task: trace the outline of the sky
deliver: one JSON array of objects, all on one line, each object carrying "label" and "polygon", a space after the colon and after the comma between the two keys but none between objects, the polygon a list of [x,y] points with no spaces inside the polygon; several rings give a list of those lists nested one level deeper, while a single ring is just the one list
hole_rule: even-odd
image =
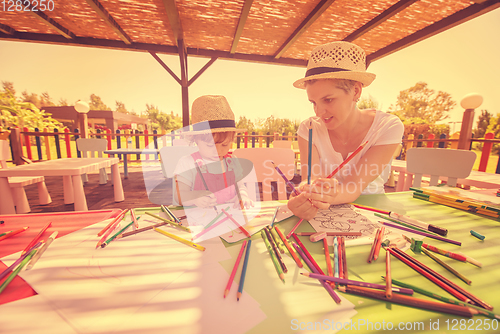
[{"label": "sky", "polygon": [[[80,99],[88,101],[91,94],[97,94],[109,108],[115,109],[117,100],[123,102],[128,110],[139,114],[146,109],[146,104],[154,105],[164,112],[182,114],[180,85],[164,70],[150,54],[133,51],[122,51],[21,42],[0,41],[0,81],[12,81],[19,96],[22,91],[40,94],[47,91],[56,103],[61,99],[66,99],[70,105]],[[390,106],[395,104],[400,91],[410,88],[420,81],[426,82],[429,88],[449,93],[457,105],[450,113],[450,118],[443,122],[461,122],[464,109],[459,105],[462,97],[470,93],[480,93],[485,101],[476,111],[476,121],[481,110],[486,110],[495,115],[500,112],[499,82],[500,70],[500,8],[479,17],[378,60],[369,65],[368,71],[377,74],[376,80],[363,90],[362,97],[370,97],[377,101],[381,110],[387,111]],[[251,120],[264,119],[270,116],[295,120],[304,120],[314,114],[305,92],[292,86],[294,81],[304,76],[306,68],[252,63],[219,59],[202,74],[189,88],[190,106],[194,99],[202,95],[213,94],[226,96],[238,121],[240,116],[245,116]],[[205,58],[188,57],[189,78],[193,76],[209,59]],[[180,77],[179,56],[159,55],[166,64]],[[460,123],[449,123],[452,131],[460,129]]]}]

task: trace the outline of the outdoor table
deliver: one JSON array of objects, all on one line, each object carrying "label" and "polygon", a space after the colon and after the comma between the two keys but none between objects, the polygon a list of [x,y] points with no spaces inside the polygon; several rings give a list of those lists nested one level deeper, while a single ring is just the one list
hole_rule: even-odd
[{"label": "outdoor table", "polygon": [[124,155],[123,161],[124,163],[124,178],[128,178],[128,168],[127,155],[130,154],[153,154],[157,157],[159,153],[158,149],[140,149],[132,148],[134,149],[128,148],[120,148],[118,149],[113,149],[104,151],[103,153],[113,155],[114,157],[114,154]]},{"label": "outdoor table", "polygon": [[119,174],[118,158],[66,158],[21,165],[6,169],[0,169],[0,193],[2,197],[0,201],[0,214],[11,214],[15,213],[15,209],[11,191],[8,181],[8,177],[15,176],[63,176],[64,203],[67,204],[75,203],[75,211],[88,211],[87,203],[83,186],[81,175],[104,168],[111,167],[113,177],[114,195],[115,202],[119,202],[124,200],[123,186]]}]

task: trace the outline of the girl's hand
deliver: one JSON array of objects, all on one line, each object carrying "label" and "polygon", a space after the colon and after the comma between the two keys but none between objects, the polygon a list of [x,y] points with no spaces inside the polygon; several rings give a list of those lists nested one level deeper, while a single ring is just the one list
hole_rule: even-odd
[{"label": "girl's hand", "polygon": [[287,205],[294,215],[305,220],[309,220],[315,217],[318,211],[318,207],[317,207],[307,198],[305,193],[302,193],[296,196],[292,194],[289,200]]},{"label": "girl's hand", "polygon": [[246,196],[242,195],[242,199],[240,203],[238,196],[237,198],[237,195],[234,200],[234,203],[233,208],[242,208],[242,204],[243,206],[243,207],[248,209],[249,208],[254,206],[254,205],[253,201]]},{"label": "girl's hand", "polygon": [[319,178],[314,180],[311,185],[306,184],[302,185],[302,190],[306,198],[311,200],[313,205],[320,209],[328,209],[333,202],[338,193],[338,182],[336,179],[328,178]]},{"label": "girl's hand", "polygon": [[209,208],[215,206],[216,206],[217,202],[216,198],[214,194],[210,193],[210,194],[205,196],[199,197],[193,200],[192,199],[192,204],[199,207],[204,208]]}]

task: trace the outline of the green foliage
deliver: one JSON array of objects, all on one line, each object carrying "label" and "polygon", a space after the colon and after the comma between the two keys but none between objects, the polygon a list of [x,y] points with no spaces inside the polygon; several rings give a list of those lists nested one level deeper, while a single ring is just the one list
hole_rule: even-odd
[{"label": "green foliage", "polygon": [[91,94],[90,96],[90,100],[89,107],[90,105],[90,110],[112,110],[108,106],[104,104],[100,97],[94,94]]},{"label": "green foliage", "polygon": [[239,129],[244,129],[250,133],[253,132],[257,132],[256,129],[256,128],[253,122],[245,117],[246,116],[240,116],[240,117],[237,123],[236,122],[236,127]]},{"label": "green foliage", "polygon": [[116,105],[116,107],[115,111],[127,114],[129,114],[128,110],[126,108],[124,103],[120,101],[115,101]]},{"label": "green foliage", "polygon": [[365,109],[379,109],[379,104],[371,95],[368,97],[361,97],[359,102],[357,103],[357,107],[362,110]]},{"label": "green foliage", "polygon": [[12,94],[12,90],[8,89],[7,90],[4,84],[4,90],[0,94],[0,125],[2,128],[15,127],[17,126],[21,128],[25,127],[32,128],[37,128],[41,129],[46,128],[52,128],[65,129],[64,125],[50,116],[50,114],[40,109],[30,102],[25,102],[17,98]]},{"label": "green foliage", "polygon": [[160,129],[160,131],[164,130],[168,132],[182,128],[182,118],[174,115],[172,111],[170,115],[162,112],[156,106],[152,105],[146,104],[146,109],[145,113],[147,117],[151,122],[152,129]]},{"label": "green foliage", "polygon": [[[396,106],[390,106],[389,111],[396,115],[404,122],[408,119],[414,119],[419,118],[426,121],[431,124],[441,121],[449,117],[448,114],[451,109],[456,105],[456,102],[452,100],[451,95],[445,92],[439,91],[437,93],[433,90],[427,87],[427,83],[423,82],[418,82],[416,85],[406,90],[401,91],[397,99]],[[414,122],[411,124],[418,124]]]},{"label": "green foliage", "polygon": [[476,128],[474,131],[474,137],[477,138],[484,138],[485,134],[487,133],[487,129],[490,124],[490,123],[494,117],[493,116],[493,115],[486,110],[481,110],[481,115],[480,115],[477,123]]}]

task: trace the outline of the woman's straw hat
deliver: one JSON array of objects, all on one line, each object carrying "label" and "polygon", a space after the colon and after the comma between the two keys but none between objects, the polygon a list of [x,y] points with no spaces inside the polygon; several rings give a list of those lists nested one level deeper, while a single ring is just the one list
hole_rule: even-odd
[{"label": "woman's straw hat", "polygon": [[196,133],[225,132],[229,131],[242,132],[246,130],[242,129],[237,129],[236,127],[234,114],[231,109],[228,102],[224,96],[218,95],[205,95],[196,99],[192,104],[191,119],[192,124],[190,133],[194,134]]},{"label": "woman's straw hat", "polygon": [[314,48],[309,59],[305,77],[294,82],[294,87],[305,89],[305,82],[314,79],[347,79],[361,82],[366,87],[376,78],[375,74],[366,72],[366,56],[364,50],[357,45],[347,42],[339,41],[319,46]]}]

